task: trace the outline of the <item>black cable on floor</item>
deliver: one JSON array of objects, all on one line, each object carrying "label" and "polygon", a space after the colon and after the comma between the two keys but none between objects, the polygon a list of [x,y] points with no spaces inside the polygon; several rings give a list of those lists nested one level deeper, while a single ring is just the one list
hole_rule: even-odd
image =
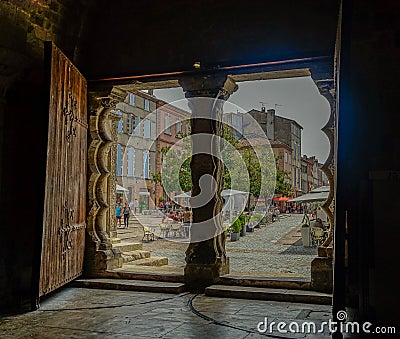
[{"label": "black cable on floor", "polygon": [[268,337],[273,338],[286,339],[289,337],[285,336],[286,337],[276,335],[261,333],[257,331],[250,329],[238,326],[232,325],[226,322],[222,322],[208,316],[204,314],[199,311],[193,306],[193,302],[194,300],[198,295],[196,294],[189,299],[188,304],[189,308],[193,314],[197,315],[205,320],[209,321],[216,325],[227,327],[234,329],[240,330],[249,333],[254,333]]},{"label": "black cable on floor", "polygon": [[66,311],[70,311],[91,310],[104,309],[108,309],[124,307],[128,307],[153,303],[165,301],[174,299],[182,297],[187,295],[191,293],[189,292],[185,292],[187,293],[182,293],[172,297],[157,299],[141,302],[129,304],[110,305],[106,306],[88,307],[73,308],[67,309],[69,308],[57,309],[45,309],[41,310],[40,307],[37,311],[45,312]]}]

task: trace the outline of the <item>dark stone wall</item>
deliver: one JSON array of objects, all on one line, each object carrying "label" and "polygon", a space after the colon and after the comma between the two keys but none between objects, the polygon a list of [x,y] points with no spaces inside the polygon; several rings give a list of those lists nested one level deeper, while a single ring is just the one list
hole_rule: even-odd
[{"label": "dark stone wall", "polygon": [[0,224],[2,228],[0,247],[0,308],[9,311],[16,309],[29,309],[38,289],[37,282],[40,257],[41,232],[43,221],[44,183],[46,164],[48,104],[47,100],[49,93],[45,85],[43,41],[52,39],[62,46],[63,51],[73,58],[78,38],[85,6],[84,2],[64,0],[50,1],[14,1],[0,1],[0,179]]},{"label": "dark stone wall", "polygon": [[23,81],[16,81],[7,91],[4,121],[5,129],[3,134],[4,142],[4,148],[2,152],[2,177],[0,201],[1,210],[0,217],[0,223],[2,227],[2,234],[0,248],[0,308],[9,311],[21,309],[26,310],[30,308],[38,289],[41,237],[43,221],[44,187],[46,171],[47,139],[47,120],[48,114],[36,114],[48,110],[45,99],[48,90],[44,87],[43,66],[25,71]]},{"label": "dark stone wall", "polygon": [[[397,130],[400,123],[398,100],[400,93],[398,84],[399,74],[398,61],[400,57],[400,32],[397,24],[400,16],[400,3],[393,1],[363,1],[355,0],[346,3],[343,10],[342,47],[340,64],[337,175],[336,220],[337,234],[344,236],[347,217],[348,265],[344,270],[348,280],[338,280],[336,284],[337,292],[343,296],[347,293],[347,304],[359,310],[360,317],[365,320],[379,322],[385,321],[387,326],[398,322],[397,311],[399,300],[398,283],[394,275],[399,265],[399,220],[400,200],[399,196],[400,184],[399,177],[390,172],[400,170],[400,135]],[[336,253],[339,257],[345,254],[343,243],[336,243]],[[339,278],[342,272],[336,272]],[[343,263],[338,260],[338,267]]]}]

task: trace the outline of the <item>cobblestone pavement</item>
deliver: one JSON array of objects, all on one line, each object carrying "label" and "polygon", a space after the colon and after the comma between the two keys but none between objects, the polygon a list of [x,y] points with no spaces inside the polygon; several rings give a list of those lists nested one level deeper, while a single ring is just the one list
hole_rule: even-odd
[{"label": "cobblestone pavement", "polygon": [[[253,232],[248,232],[237,241],[231,242],[228,236],[226,243],[226,248],[227,254],[230,260],[231,273],[274,276],[293,276],[310,277],[311,273],[311,262],[317,255],[317,247],[303,247],[301,240],[300,230],[298,226],[303,216],[299,214],[289,214],[287,215],[282,215],[279,221],[274,222],[260,228],[255,228]],[[143,244],[143,249],[151,251],[151,256],[157,256],[168,257],[170,265],[185,265],[185,251],[188,244],[184,242],[186,239],[178,239],[178,241],[171,241],[163,239],[158,240]],[[122,229],[118,229],[118,236],[122,239],[129,239],[135,241],[141,241],[143,233],[141,226],[137,226],[128,230]],[[160,217],[152,216],[144,216],[140,215],[138,218],[140,222],[147,226],[151,225],[157,227],[161,221]]]}]

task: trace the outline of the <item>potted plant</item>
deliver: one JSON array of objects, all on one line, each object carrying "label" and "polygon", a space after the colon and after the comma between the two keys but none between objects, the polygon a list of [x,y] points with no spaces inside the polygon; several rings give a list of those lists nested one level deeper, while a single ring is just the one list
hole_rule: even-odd
[{"label": "potted plant", "polygon": [[246,227],[246,217],[242,212],[238,217],[240,221],[242,226],[240,233],[240,236],[244,236],[246,233],[247,228]]},{"label": "potted plant", "polygon": [[230,235],[231,241],[235,241],[239,240],[240,236],[240,232],[242,228],[242,221],[241,221],[238,216],[231,225],[230,230],[231,228],[231,233]]}]

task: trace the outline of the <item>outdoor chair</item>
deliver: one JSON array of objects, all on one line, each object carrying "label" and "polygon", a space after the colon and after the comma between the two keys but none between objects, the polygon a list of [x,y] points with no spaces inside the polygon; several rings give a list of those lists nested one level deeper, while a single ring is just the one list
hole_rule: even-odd
[{"label": "outdoor chair", "polygon": [[171,230],[169,231],[173,232],[174,237],[177,237],[177,235],[181,237],[183,237],[182,227],[181,223],[172,223],[171,226]]},{"label": "outdoor chair", "polygon": [[170,230],[170,226],[164,223],[161,223],[160,225],[161,237],[164,238],[168,237],[169,235]]},{"label": "outdoor chair", "polygon": [[143,242],[145,238],[148,242],[150,241],[154,241],[155,240],[155,236],[154,233],[149,227],[143,226],[144,235],[143,236],[142,240]]}]

